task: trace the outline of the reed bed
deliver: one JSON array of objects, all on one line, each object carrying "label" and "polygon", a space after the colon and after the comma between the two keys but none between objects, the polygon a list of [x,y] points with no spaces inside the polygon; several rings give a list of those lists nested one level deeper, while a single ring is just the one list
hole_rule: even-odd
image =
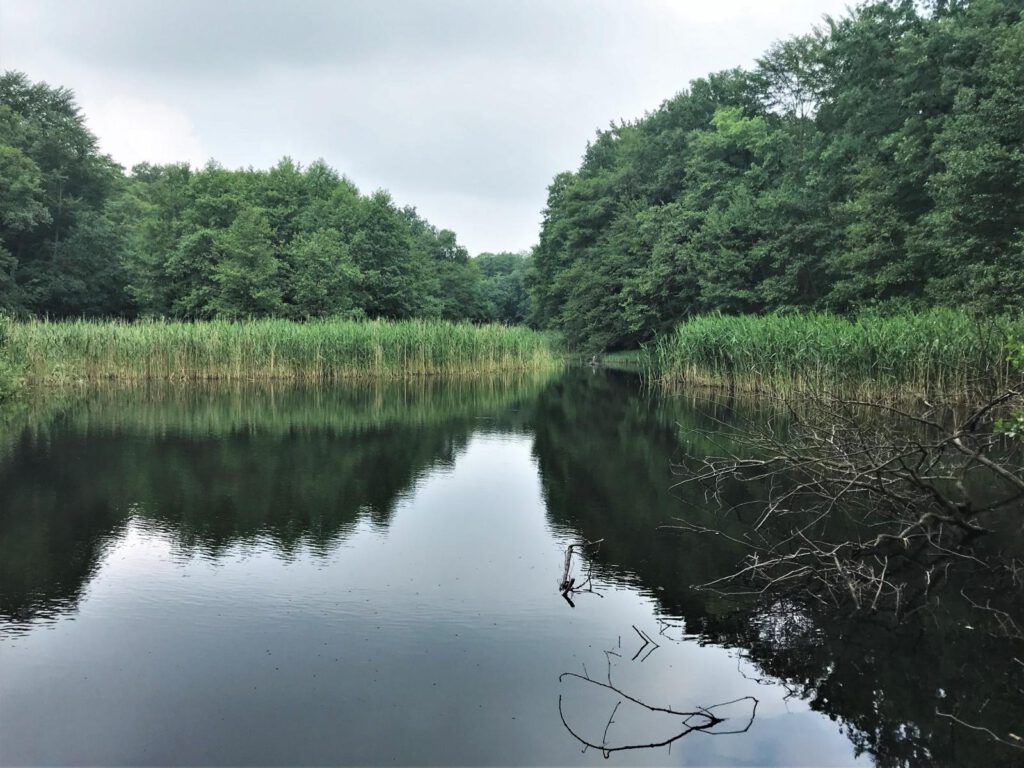
[{"label": "reed bed", "polygon": [[12,322],[6,317],[0,314],[0,403],[14,395],[20,387],[21,379],[19,371],[10,359],[9,338]]},{"label": "reed bed", "polygon": [[8,353],[29,384],[58,384],[79,381],[299,380],[324,381],[347,379],[393,379],[423,375],[467,376],[550,368],[561,364],[549,337],[526,328],[491,325],[483,326],[426,320],[392,321],[353,321],[333,319],[305,322],[269,319],[237,322],[231,321],[181,322],[151,320],[134,322],[77,320],[73,321],[36,320],[11,324],[8,336]]},{"label": "reed bed", "polygon": [[934,310],[889,317],[865,316],[853,320],[825,314],[749,316],[710,315],[691,319],[655,346],[652,359],[655,375],[667,384],[717,386],[782,396],[807,392],[883,401],[904,400],[921,397],[968,403],[1020,380],[1020,368],[1008,360],[1011,340],[1024,338],[1024,316],[979,320],[955,310]]}]

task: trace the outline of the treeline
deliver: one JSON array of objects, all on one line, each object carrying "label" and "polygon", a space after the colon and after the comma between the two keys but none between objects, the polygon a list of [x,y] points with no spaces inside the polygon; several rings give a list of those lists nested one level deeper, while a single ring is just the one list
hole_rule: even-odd
[{"label": "treeline", "polygon": [[488,254],[473,260],[451,231],[435,228],[409,207],[399,208],[385,191],[363,196],[351,182],[320,161],[304,168],[286,158],[269,170],[227,170],[212,162],[200,170],[184,164],[136,166],[128,175],[100,150],[69,90],[31,82],[22,73],[10,72],[0,75],[0,310],[12,314],[56,317],[119,317],[156,316],[184,319],[271,317],[425,318],[520,323],[529,309],[522,278],[528,258],[513,254]]},{"label": "treeline", "polygon": [[960,306],[991,315],[1024,307],[1024,9],[1019,0],[894,0],[868,3],[813,32],[774,45],[751,70],[731,69],[699,80],[641,120],[612,126],[595,137],[576,172],[559,174],[551,184],[530,286],[535,323],[564,331],[572,344],[594,348],[627,348],[665,334],[689,316],[716,311],[731,314],[813,310],[841,313],[914,311],[931,306]]}]

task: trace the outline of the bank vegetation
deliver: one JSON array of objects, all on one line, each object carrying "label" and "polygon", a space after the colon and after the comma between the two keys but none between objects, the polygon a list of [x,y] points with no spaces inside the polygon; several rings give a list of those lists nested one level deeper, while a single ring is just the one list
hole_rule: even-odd
[{"label": "bank vegetation", "polygon": [[237,321],[58,321],[36,320],[8,324],[6,348],[9,363],[29,385],[63,384],[82,381],[295,380],[320,381],[436,375],[467,376],[549,369],[562,363],[550,336],[522,327],[460,323],[439,320],[367,321],[328,319],[299,322],[277,319]]},{"label": "bank vegetation", "polygon": [[977,319],[962,311],[934,310],[886,317],[866,316],[851,319],[829,314],[802,314],[751,316],[709,315],[688,320],[654,346],[651,361],[656,376],[674,386],[712,386],[776,396],[804,393],[827,394],[886,402],[919,398],[980,403],[993,392],[1005,390],[1016,381],[1017,368],[1010,355],[1012,340],[1024,338],[1024,316]]}]

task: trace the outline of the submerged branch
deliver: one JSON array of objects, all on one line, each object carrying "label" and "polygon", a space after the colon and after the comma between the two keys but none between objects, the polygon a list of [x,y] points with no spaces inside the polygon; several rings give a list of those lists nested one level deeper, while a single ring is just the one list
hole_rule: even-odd
[{"label": "submerged branch", "polygon": [[[574,679],[617,695],[617,700],[604,726],[600,743],[589,739],[581,734],[570,725],[564,710],[563,695],[559,694],[558,709],[561,722],[570,735],[586,748],[598,749],[606,758],[615,752],[666,747],[694,732],[702,732],[711,735],[733,735],[747,732],[755,720],[758,701],[755,697],[747,696],[709,706],[699,706],[689,710],[679,710],[669,707],[652,705],[635,696],[625,692],[613,682],[611,656],[620,656],[615,651],[607,651],[608,669],[606,682],[591,678],[584,668],[584,674],[566,672],[559,675],[559,681]],[[646,742],[624,743],[609,746],[608,733],[623,702],[628,702],[639,707],[646,713],[682,718],[676,729],[663,739]],[[715,714],[715,710],[744,702],[751,702],[750,712],[743,726],[728,730],[714,730],[718,726],[729,721],[727,717]],[[646,633],[634,626],[635,631],[646,644],[655,642]]]}]

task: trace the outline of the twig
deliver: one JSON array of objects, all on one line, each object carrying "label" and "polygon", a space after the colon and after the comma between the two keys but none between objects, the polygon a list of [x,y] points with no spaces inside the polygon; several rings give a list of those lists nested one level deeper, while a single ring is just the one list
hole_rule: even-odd
[{"label": "twig", "polygon": [[941,717],[947,718],[969,729],[986,733],[994,740],[1006,746],[1016,749],[1024,749],[1024,739],[1017,735],[1012,733],[1007,734],[1016,742],[1010,742],[1003,739],[997,735],[987,727],[974,725],[967,723],[953,715],[948,713],[944,713],[936,709],[935,714]]}]

